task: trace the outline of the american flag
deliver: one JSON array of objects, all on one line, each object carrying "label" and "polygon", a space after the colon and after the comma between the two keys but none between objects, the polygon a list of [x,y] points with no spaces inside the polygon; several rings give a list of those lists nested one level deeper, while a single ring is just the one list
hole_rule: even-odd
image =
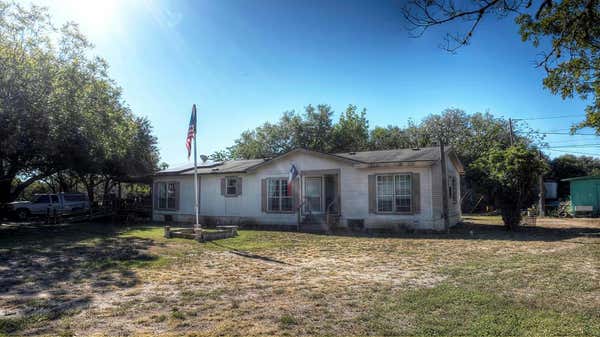
[{"label": "american flag", "polygon": [[197,105],[193,104],[192,112],[190,120],[188,132],[186,140],[186,147],[188,151],[188,159],[190,158],[191,154],[191,148],[192,142],[196,135],[196,106]]}]

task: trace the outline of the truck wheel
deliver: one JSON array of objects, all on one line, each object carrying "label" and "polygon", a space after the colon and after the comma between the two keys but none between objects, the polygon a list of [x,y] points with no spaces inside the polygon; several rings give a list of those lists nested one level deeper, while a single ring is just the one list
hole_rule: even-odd
[{"label": "truck wheel", "polygon": [[16,213],[17,217],[17,219],[21,221],[25,221],[29,218],[30,214],[29,210],[25,209],[21,208],[23,209],[18,209]]}]

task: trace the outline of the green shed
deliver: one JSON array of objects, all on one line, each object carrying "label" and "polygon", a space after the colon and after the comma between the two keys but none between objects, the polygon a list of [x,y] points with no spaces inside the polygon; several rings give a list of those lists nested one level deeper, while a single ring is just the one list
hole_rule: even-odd
[{"label": "green shed", "polygon": [[600,213],[600,176],[586,176],[584,177],[579,177],[564,179],[562,181],[568,181],[570,184],[571,212],[579,214],[591,214],[597,217]]}]

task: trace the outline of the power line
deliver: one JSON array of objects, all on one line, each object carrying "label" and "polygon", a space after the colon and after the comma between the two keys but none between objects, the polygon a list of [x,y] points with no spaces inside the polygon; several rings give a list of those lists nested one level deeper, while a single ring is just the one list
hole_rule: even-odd
[{"label": "power line", "polygon": [[583,118],[586,116],[578,115],[563,115],[561,116],[557,116],[541,117],[525,118],[521,118],[513,119],[513,121],[519,121],[538,120],[554,119],[571,118],[576,117]]},{"label": "power line", "polygon": [[553,146],[542,146],[542,148],[571,148],[576,147],[574,148],[581,147],[589,147],[591,148],[600,146],[600,144],[584,144],[582,145],[571,145]]},{"label": "power line", "polygon": [[581,142],[591,141],[595,141],[595,139],[592,139],[588,138],[586,139],[577,139],[557,140],[552,140],[544,139],[541,143],[541,144],[545,144],[549,146],[552,144],[556,143],[556,145],[564,145],[568,144],[575,145],[584,145],[588,143],[583,143]]},{"label": "power line", "polygon": [[569,133],[553,132],[546,132],[538,131],[538,133],[549,135],[561,135],[578,136],[599,136],[596,134],[579,134],[577,133],[573,134]]},{"label": "power line", "polygon": [[587,155],[596,156],[600,156],[600,154],[596,153],[588,153],[584,152],[570,151],[558,150],[548,149],[548,151],[560,152],[564,153],[577,154]]},{"label": "power line", "polygon": [[[562,128],[558,129],[553,129],[546,131],[548,132],[552,132],[569,131],[569,132],[574,129],[572,128]],[[586,128],[591,128],[589,127],[583,127]]]}]

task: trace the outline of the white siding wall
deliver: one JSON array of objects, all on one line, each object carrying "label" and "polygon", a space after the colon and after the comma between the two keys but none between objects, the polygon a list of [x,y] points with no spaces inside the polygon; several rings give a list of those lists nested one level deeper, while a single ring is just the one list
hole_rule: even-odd
[{"label": "white siding wall", "polygon": [[[421,229],[434,229],[436,224],[432,202],[432,171],[430,167],[355,168],[350,164],[332,159],[304,153],[297,153],[268,164],[249,174],[229,174],[242,177],[242,194],[237,197],[223,197],[220,192],[220,179],[228,175],[200,175],[200,216],[229,217],[232,221],[241,220],[263,224],[297,225],[297,214],[289,214],[264,213],[261,209],[261,180],[270,177],[278,177],[287,178],[289,168],[293,163],[299,171],[339,169],[341,185],[341,223],[346,224],[346,219],[365,219],[365,227],[387,227],[400,224]],[[369,213],[368,190],[368,176],[372,174],[398,172],[420,172],[420,213],[413,215],[386,215]],[[154,181],[180,181],[180,206],[178,211],[154,211],[154,220],[161,221],[164,214],[173,214],[176,221],[193,221],[193,203],[194,199],[193,174],[183,176],[157,176]]]},{"label": "white siding wall", "polygon": [[[432,220],[431,176],[431,169],[428,167],[395,167],[381,168],[359,169],[348,167],[342,169],[342,183],[341,187],[342,201],[342,219],[364,218],[366,227],[388,227],[391,225],[403,224],[415,228],[430,228]],[[368,191],[368,176],[373,174],[384,173],[402,173],[405,172],[411,172],[420,173],[420,213],[413,215],[381,214],[369,214]]]}]

